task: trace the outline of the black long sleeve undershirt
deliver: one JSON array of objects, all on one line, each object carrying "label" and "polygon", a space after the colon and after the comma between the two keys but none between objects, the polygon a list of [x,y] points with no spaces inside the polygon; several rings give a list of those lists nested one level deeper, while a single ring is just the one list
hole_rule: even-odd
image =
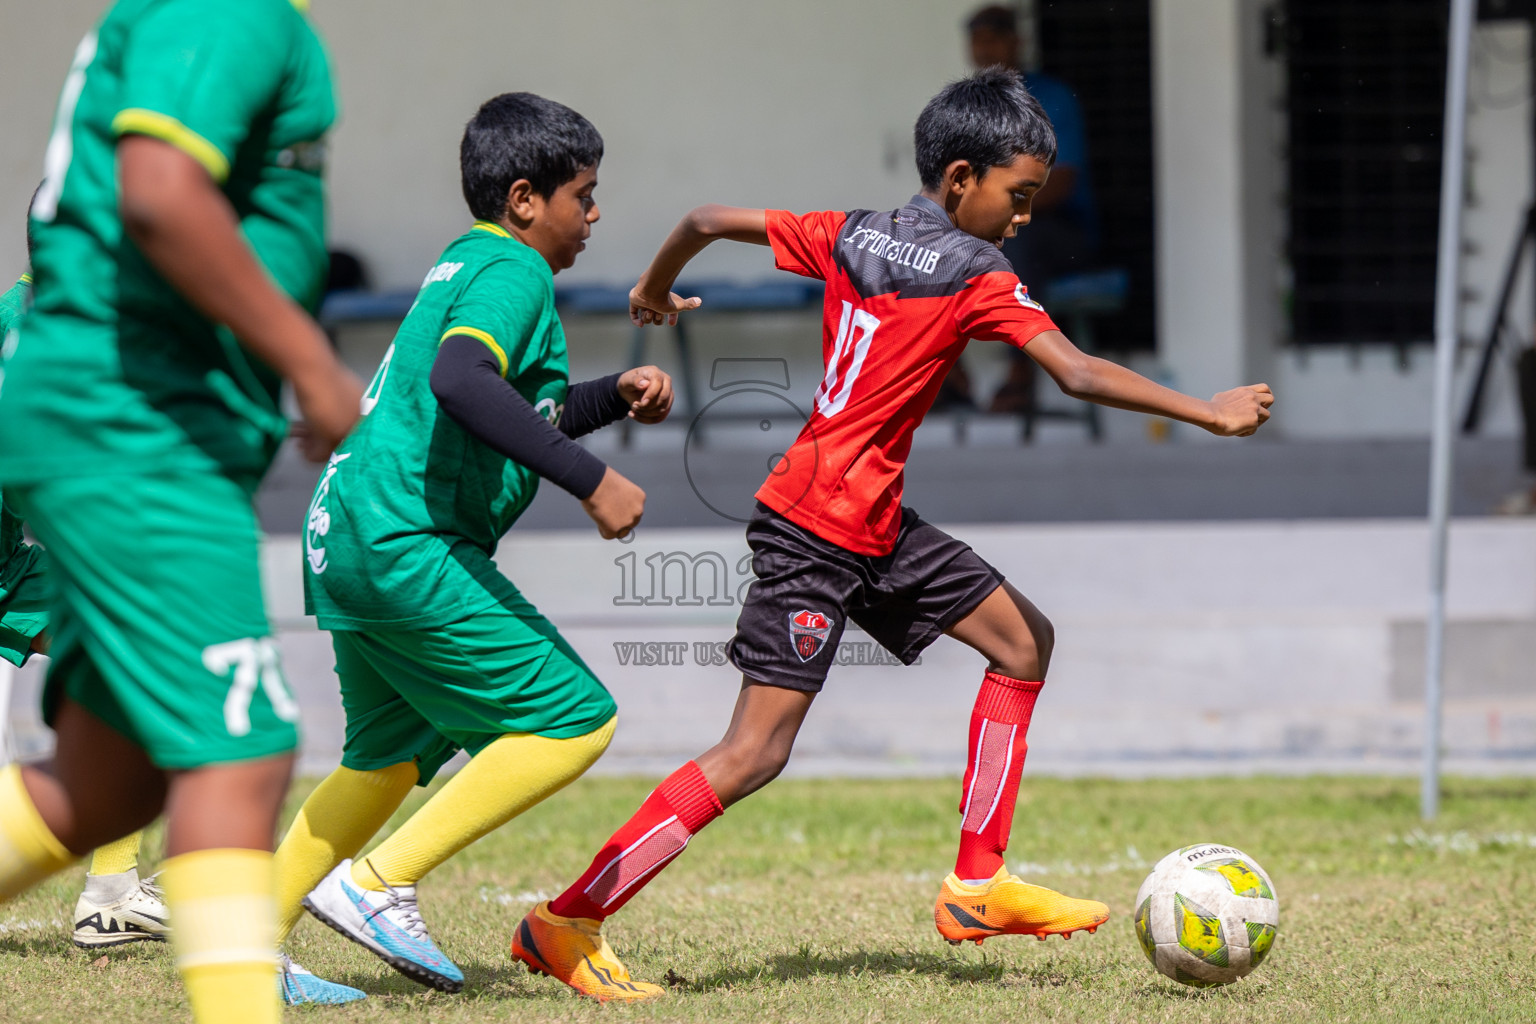
[{"label": "black long sleeve undershirt", "polygon": [[618,374],[573,385],[568,392],[559,427],[552,426],[501,375],[495,356],[478,340],[465,336],[451,336],[442,343],[433,364],[429,381],[432,392],[447,415],[476,438],[502,454],[526,466],[583,501],[595,491],[606,471],[606,463],[571,440],[625,417],[629,408],[617,391]]},{"label": "black long sleeve undershirt", "polygon": [[576,438],[626,418],[630,407],[618,391],[618,382],[622,374],[615,374],[570,385],[558,427],[567,437]]}]

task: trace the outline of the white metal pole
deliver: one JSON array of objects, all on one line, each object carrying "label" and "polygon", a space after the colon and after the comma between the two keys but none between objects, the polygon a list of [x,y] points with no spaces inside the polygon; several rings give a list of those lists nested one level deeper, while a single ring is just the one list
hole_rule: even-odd
[{"label": "white metal pole", "polygon": [[1442,718],[1446,582],[1448,554],[1448,527],[1452,466],[1452,382],[1457,344],[1458,301],[1466,121],[1466,102],[1470,39],[1475,0],[1452,0],[1447,65],[1435,307],[1435,355],[1430,492],[1429,497],[1430,548],[1428,617],[1426,634],[1425,741],[1420,813],[1425,820],[1433,820],[1438,814]]}]

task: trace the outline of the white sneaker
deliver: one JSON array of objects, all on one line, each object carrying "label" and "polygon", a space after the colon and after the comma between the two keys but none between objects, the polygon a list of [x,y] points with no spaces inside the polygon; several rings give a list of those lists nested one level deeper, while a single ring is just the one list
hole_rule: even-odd
[{"label": "white sneaker", "polygon": [[166,941],[169,935],[168,913],[163,901],[163,892],[152,878],[141,880],[135,867],[125,872],[109,875],[87,875],[85,887],[75,907],[73,940],[76,945],[87,949],[108,947],[142,941]]},{"label": "white sneaker", "polygon": [[352,861],[347,858],[328,874],[303,901],[305,908],[320,921],[372,952],[392,967],[412,980],[444,992],[459,992],[465,979],[460,969],[438,949],[427,931],[417,903],[415,886],[386,887],[383,891],[365,890],[352,882]]}]

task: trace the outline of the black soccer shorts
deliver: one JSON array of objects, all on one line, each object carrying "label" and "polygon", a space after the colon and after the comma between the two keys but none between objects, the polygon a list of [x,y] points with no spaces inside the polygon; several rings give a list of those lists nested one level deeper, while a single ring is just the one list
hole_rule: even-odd
[{"label": "black soccer shorts", "polygon": [[1003,582],[1003,576],[965,544],[922,520],[913,509],[903,507],[899,533],[892,551],[879,557],[857,554],[821,538],[760,503],[746,530],[755,578],[749,588],[728,653],[734,665],[755,682],[813,692],[821,690],[848,619],[907,665],[945,630],[971,612]]}]

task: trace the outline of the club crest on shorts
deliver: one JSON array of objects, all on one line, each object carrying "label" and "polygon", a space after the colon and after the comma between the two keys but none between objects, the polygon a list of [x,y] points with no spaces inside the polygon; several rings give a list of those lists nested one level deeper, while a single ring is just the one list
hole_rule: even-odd
[{"label": "club crest on shorts", "polygon": [[803,609],[789,615],[789,629],[795,652],[802,662],[807,662],[821,650],[830,634],[833,624],[832,620],[823,614]]}]

